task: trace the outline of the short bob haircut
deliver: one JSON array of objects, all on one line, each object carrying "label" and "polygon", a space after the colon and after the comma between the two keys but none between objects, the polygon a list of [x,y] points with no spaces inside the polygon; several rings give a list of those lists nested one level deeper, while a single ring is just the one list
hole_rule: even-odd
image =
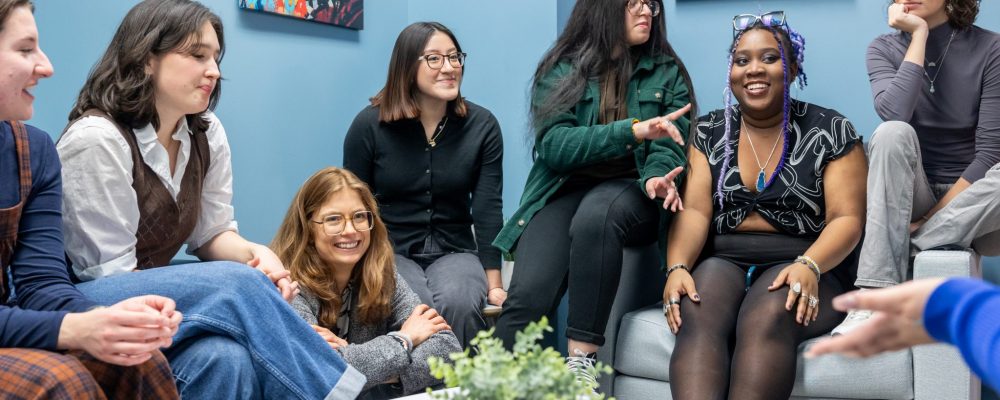
[{"label": "short bob haircut", "polygon": [[6,21],[10,14],[13,10],[19,7],[26,6],[33,12],[34,10],[34,6],[30,0],[0,0],[0,31],[2,31],[4,27],[3,25]]},{"label": "short bob haircut", "polygon": [[[212,25],[220,45],[219,63],[225,50],[222,20],[202,4],[189,0],[145,0],[132,8],[121,23],[102,57],[91,71],[69,116],[70,121],[75,120],[88,110],[97,109],[104,112],[121,124],[136,129],[151,124],[158,129],[160,124],[155,104],[155,87],[152,77],[146,73],[146,67],[151,58],[174,52],[187,54],[201,44],[200,30],[206,22]],[[187,116],[187,121],[193,132],[205,131],[209,125],[203,114],[216,107],[221,93],[221,79],[211,95],[208,108],[200,113]]]},{"label": "short bob haircut", "polygon": [[[416,95],[418,90],[415,84],[417,71],[421,62],[417,59],[422,56],[428,42],[435,32],[445,33],[454,42],[457,52],[462,52],[461,46],[453,33],[445,26],[437,22],[416,22],[406,27],[398,36],[392,52],[386,84],[375,96],[370,99],[371,105],[379,107],[379,119],[383,122],[392,122],[404,119],[410,119],[419,118],[421,111],[416,99]],[[467,113],[467,107],[459,89],[458,98],[449,102],[450,111],[458,116],[464,117]],[[465,70],[463,65],[462,74]]]}]

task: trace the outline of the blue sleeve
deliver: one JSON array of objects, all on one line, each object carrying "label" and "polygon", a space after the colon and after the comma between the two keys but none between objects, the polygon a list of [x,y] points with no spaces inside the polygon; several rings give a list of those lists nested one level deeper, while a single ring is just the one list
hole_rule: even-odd
[{"label": "blue sleeve", "polygon": [[[70,281],[65,260],[62,231],[62,196],[60,163],[51,138],[42,131],[28,127],[31,155],[32,189],[24,205],[19,225],[18,238],[10,268],[18,308],[0,308],[0,346],[54,349],[57,342],[60,324],[66,312],[84,311],[97,305],[80,293]],[[5,190],[17,190],[15,185],[4,185]],[[3,172],[3,177],[16,176],[16,171],[13,176]]]},{"label": "blue sleeve", "polygon": [[924,311],[924,324],[929,334],[937,340],[955,345],[972,370],[991,387],[996,388],[1000,387],[1000,289],[978,280],[970,279],[952,279],[939,286],[931,295]]}]

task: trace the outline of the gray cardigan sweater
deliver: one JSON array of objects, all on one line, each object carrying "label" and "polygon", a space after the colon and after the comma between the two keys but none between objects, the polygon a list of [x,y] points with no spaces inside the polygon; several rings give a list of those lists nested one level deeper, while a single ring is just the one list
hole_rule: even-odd
[{"label": "gray cardigan sweater", "polygon": [[[347,336],[342,338],[350,344],[337,350],[346,362],[364,374],[367,379],[365,390],[385,382],[395,376],[399,377],[405,394],[415,393],[440,382],[430,375],[427,359],[433,355],[447,360],[450,353],[463,351],[457,339],[451,331],[442,331],[435,334],[413,349],[409,355],[395,338],[385,335],[389,332],[399,330],[415,307],[421,303],[417,295],[410,288],[397,272],[396,277],[396,288],[391,304],[391,314],[386,320],[374,325],[362,325],[357,314],[357,290],[352,290],[353,296]],[[318,326],[319,301],[312,292],[304,289],[293,301],[292,305],[296,312],[309,324]]]}]

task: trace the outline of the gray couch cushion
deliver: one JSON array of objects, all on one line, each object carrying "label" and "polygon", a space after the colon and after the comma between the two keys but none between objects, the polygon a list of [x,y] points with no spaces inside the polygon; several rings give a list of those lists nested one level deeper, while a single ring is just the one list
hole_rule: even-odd
[{"label": "gray couch cushion", "polygon": [[[911,352],[906,350],[861,360],[830,356],[807,360],[800,357],[793,396],[823,398],[868,399],[872,398],[891,399],[913,399],[913,369]],[[621,322],[614,368],[618,374],[636,378],[643,378],[665,382],[669,381],[669,363],[676,337],[670,333],[660,305],[654,305],[625,315]],[[652,390],[652,383],[648,382],[640,384],[620,376],[615,381],[615,396],[620,398],[619,387],[623,394],[643,393],[647,389]],[[802,344],[801,350],[815,342],[818,338]],[[619,383],[632,382],[626,387],[620,387]]]}]

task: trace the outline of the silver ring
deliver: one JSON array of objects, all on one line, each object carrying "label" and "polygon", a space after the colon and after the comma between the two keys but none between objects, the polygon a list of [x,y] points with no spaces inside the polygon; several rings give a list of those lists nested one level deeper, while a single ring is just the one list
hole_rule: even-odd
[{"label": "silver ring", "polygon": [[819,302],[819,298],[815,296],[810,295],[809,297],[808,295],[808,307],[811,308],[815,308],[818,306]]},{"label": "silver ring", "polygon": [[791,291],[797,295],[801,295],[801,283],[799,282],[795,282],[791,287]]},{"label": "silver ring", "polygon": [[672,305],[676,304],[679,305],[680,303],[680,299],[674,298],[670,299],[669,298],[668,305]]},{"label": "silver ring", "polygon": [[663,304],[662,309],[663,309],[663,313],[665,316],[669,315],[670,309],[671,306],[668,304]]}]

